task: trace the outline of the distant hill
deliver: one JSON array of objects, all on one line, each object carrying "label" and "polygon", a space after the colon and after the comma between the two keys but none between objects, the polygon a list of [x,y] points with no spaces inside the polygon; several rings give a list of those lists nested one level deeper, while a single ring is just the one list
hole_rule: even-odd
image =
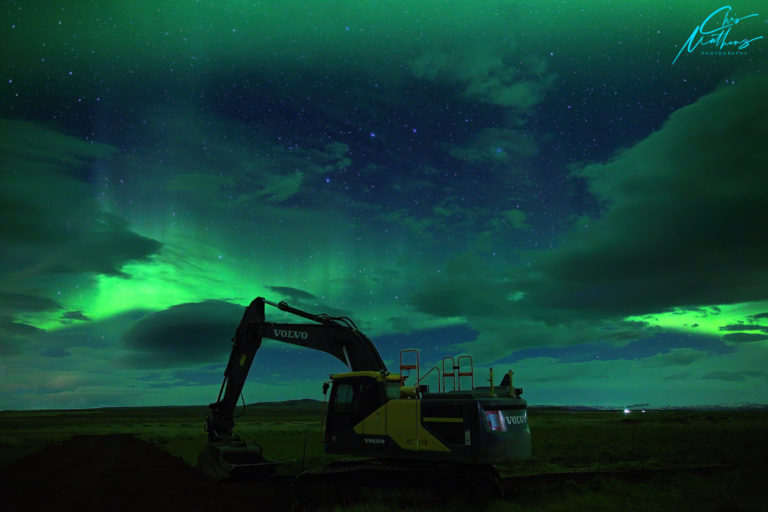
[{"label": "distant hill", "polygon": [[318,400],[312,399],[297,399],[293,400],[282,401],[268,402],[258,402],[247,404],[247,407],[272,406],[315,406],[320,405],[324,402]]},{"label": "distant hill", "polygon": [[[148,414],[166,414],[170,412],[187,413],[192,413],[204,416],[208,411],[208,405],[176,405],[154,406],[109,407],[83,409],[13,410],[4,410],[0,412],[20,414],[31,413],[45,413],[49,414],[66,413],[72,413],[93,414],[99,412],[109,414],[116,414],[126,411],[142,411]],[[682,406],[661,406],[649,404],[625,406],[631,411],[687,410],[694,411],[739,410],[768,410],[768,404],[745,402],[734,403]],[[308,412],[319,411],[324,402],[316,399],[294,399],[283,401],[257,402],[246,404],[246,409],[269,409],[275,411],[290,410]],[[622,411],[624,406],[572,405],[529,404],[527,408],[531,410],[548,411]],[[237,405],[238,411],[242,406]]]}]

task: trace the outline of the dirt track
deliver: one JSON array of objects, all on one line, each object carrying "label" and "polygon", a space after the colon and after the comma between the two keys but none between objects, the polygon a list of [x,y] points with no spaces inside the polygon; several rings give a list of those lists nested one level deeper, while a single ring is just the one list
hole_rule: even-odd
[{"label": "dirt track", "polygon": [[182,461],[146,442],[129,435],[103,435],[99,436],[76,436],[67,441],[23,458],[0,469],[0,477],[7,492],[3,495],[4,510],[53,511],[71,510],[86,511],[142,511],[159,510],[174,511],[211,510],[231,511],[258,510],[289,510],[289,478],[275,477],[264,483],[213,483]]}]

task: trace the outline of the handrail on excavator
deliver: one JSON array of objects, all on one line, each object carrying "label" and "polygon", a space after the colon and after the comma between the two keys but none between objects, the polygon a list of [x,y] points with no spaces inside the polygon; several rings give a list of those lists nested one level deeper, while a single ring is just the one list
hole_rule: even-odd
[{"label": "handrail on excavator", "polygon": [[[419,373],[420,369],[419,358],[419,351],[416,349],[404,349],[400,351],[399,361],[399,365],[401,380],[401,385],[404,385],[405,381],[410,377],[410,370],[416,370],[416,385],[418,386],[420,379]],[[415,364],[404,364],[404,356],[408,353],[414,353],[416,356],[416,360]],[[404,370],[408,370],[408,375],[404,374]]]},{"label": "handrail on excavator", "polygon": [[441,378],[440,371],[439,367],[435,366],[434,366],[419,380],[419,384],[424,380],[434,371],[438,372],[437,373],[438,381],[437,379],[438,387],[438,393],[442,393],[441,386]]}]

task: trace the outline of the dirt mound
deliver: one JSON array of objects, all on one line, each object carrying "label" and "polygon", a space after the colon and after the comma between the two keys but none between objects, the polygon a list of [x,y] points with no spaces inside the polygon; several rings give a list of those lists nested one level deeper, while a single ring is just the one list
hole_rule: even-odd
[{"label": "dirt mound", "polygon": [[123,511],[160,510],[172,511],[209,510],[279,510],[288,508],[287,498],[288,482],[278,477],[266,482],[252,483],[213,483],[183,461],[132,435],[101,435],[97,436],[76,436],[67,441],[23,458],[0,469],[0,478],[7,492],[3,498],[5,510],[35,510]]}]

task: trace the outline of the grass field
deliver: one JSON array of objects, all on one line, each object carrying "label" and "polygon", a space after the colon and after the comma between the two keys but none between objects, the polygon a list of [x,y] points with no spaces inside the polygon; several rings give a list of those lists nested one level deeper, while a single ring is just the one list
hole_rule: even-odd
[{"label": "grass field", "polygon": [[[489,506],[491,510],[551,511],[568,510],[690,510],[735,511],[768,510],[764,489],[767,473],[764,462],[768,453],[768,411],[653,411],[632,413],[530,408],[529,418],[533,439],[533,458],[515,465],[500,467],[508,497]],[[59,411],[0,411],[0,466],[77,434],[131,433],[151,442],[193,466],[206,438],[202,428],[207,407],[157,407]],[[320,404],[308,401],[249,406],[235,429],[244,438],[262,444],[266,458],[284,463],[278,471],[292,475],[306,468],[325,465],[335,458],[324,454],[320,438]],[[390,510],[398,507],[379,502],[358,505],[344,510]]]}]

